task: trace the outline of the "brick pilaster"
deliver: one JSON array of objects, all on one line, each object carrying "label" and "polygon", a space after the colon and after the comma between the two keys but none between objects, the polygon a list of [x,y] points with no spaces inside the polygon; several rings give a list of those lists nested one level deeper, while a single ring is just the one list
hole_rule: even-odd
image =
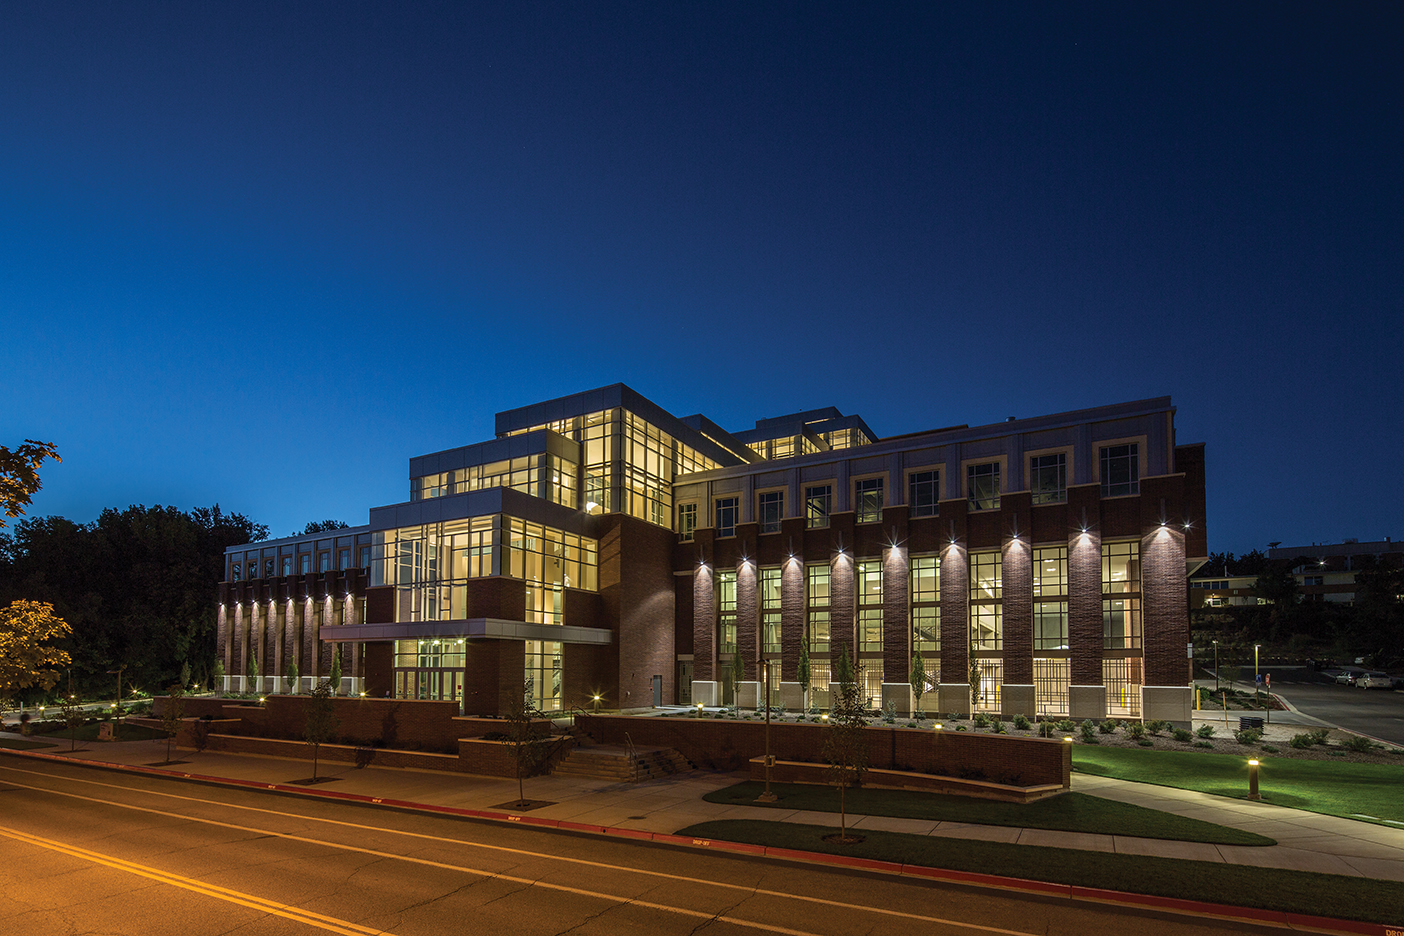
[{"label": "brick pilaster", "polygon": [[838,661],[842,647],[846,647],[856,675],[858,669],[858,661],[855,642],[856,614],[855,593],[855,564],[851,553],[842,553],[835,557],[831,566],[830,595],[831,660]]},{"label": "brick pilaster", "polygon": [[969,684],[968,552],[960,542],[946,545],[941,552],[940,594],[941,598],[940,630],[941,636],[940,671],[939,682],[949,684]]},{"label": "brick pilaster", "polygon": [[247,621],[242,601],[234,604],[234,619],[232,625],[230,646],[225,660],[227,673],[232,676],[241,676],[245,674],[247,655]]},{"label": "brick pilaster", "polygon": [[743,680],[750,681],[759,679],[756,661],[759,657],[759,644],[758,640],[759,620],[756,564],[752,561],[742,561],[737,568],[737,649],[742,658],[744,670]]},{"label": "brick pilaster", "polygon": [[312,674],[305,671],[305,657],[300,658],[299,649],[299,638],[298,615],[295,601],[289,599],[282,601],[283,632],[282,665],[285,673],[290,663],[296,663],[299,669],[299,677]]},{"label": "brick pilaster", "polygon": [[801,644],[804,638],[806,618],[806,566],[797,558],[786,560],[781,567],[781,680],[788,682],[796,681]]},{"label": "brick pilaster", "polygon": [[716,651],[717,625],[715,609],[715,589],[713,572],[709,565],[699,565],[693,575],[694,663],[694,680],[711,681],[716,679]]},{"label": "brick pilaster", "polygon": [[905,682],[910,674],[911,644],[911,631],[908,613],[908,556],[905,547],[885,548],[883,559],[883,655],[884,681],[891,683]]},{"label": "brick pilaster", "polygon": [[1187,607],[1184,596],[1185,570],[1184,535],[1171,526],[1161,527],[1157,525],[1141,540],[1142,617],[1145,663],[1145,684],[1152,686],[1176,686],[1186,684],[1190,678],[1187,645],[1190,639]]},{"label": "brick pilaster", "polygon": [[1031,685],[1033,681],[1033,617],[1031,548],[1028,535],[1025,531],[1018,539],[1010,539],[1003,546],[1001,571],[1002,583],[1003,669],[1003,683],[1015,685]]},{"label": "brick pilaster", "polygon": [[[1095,486],[1069,488],[1068,579],[1069,639],[1070,653],[1070,684],[1074,686],[1103,685],[1103,636],[1099,489]],[[1082,531],[1084,515],[1086,519],[1086,532]]]}]

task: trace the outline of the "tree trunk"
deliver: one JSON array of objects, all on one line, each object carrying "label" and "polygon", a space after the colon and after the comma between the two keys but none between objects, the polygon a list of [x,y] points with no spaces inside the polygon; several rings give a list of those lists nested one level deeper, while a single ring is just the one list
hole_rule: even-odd
[{"label": "tree trunk", "polygon": [[841,823],[840,842],[842,843],[846,838],[846,819],[845,800],[846,786],[840,785],[840,811]]},{"label": "tree trunk", "polygon": [[315,783],[317,776],[317,762],[319,747],[319,745],[314,744],[314,751],[313,770],[312,779]]}]

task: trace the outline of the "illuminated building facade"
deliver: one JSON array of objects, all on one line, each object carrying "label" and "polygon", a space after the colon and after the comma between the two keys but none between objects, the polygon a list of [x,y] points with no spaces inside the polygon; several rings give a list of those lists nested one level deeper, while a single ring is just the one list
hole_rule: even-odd
[{"label": "illuminated building facade", "polygon": [[[1186,567],[1206,554],[1203,445],[1176,445],[1171,400],[1161,398],[978,427],[960,426],[881,439],[860,419],[829,408],[762,420],[744,432],[729,433],[702,416],[675,417],[621,384],[497,414],[495,440],[411,459],[409,501],[372,509],[366,527],[230,549],[221,597],[219,647],[231,689],[249,688],[249,659],[259,659],[260,689],[283,689],[290,662],[306,682],[324,677],[340,651],[346,692],[460,700],[469,713],[498,713],[526,684],[543,710],[601,705],[627,709],[662,704],[757,704],[768,664],[773,704],[825,706],[835,663],[846,652],[872,705],[911,710],[1164,718],[1186,724],[1190,706]],[[912,658],[919,649],[931,683],[918,702],[910,685]],[[809,660],[808,699],[799,679],[801,654]],[[354,563],[340,567],[340,540],[349,541]]]}]

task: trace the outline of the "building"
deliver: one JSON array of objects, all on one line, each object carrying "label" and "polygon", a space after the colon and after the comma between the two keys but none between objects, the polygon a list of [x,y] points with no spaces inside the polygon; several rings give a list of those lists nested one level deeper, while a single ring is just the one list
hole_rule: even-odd
[{"label": "building", "polygon": [[460,700],[466,713],[498,713],[526,684],[542,709],[727,703],[756,704],[768,670],[772,697],[792,709],[804,704],[798,673],[803,646],[810,663],[811,703],[823,705],[838,654],[848,652],[870,701],[906,713],[916,705],[909,680],[912,655],[920,648],[933,684],[918,704],[929,711],[1144,717],[1190,720],[1187,569],[1206,555],[1203,445],[1177,445],[1171,401],[1160,398],[976,427],[958,426],[880,439],[862,419],[828,408],[757,421],[753,429],[730,433],[701,415],[675,417],[624,385],[615,385],[497,414],[495,440],[410,459],[408,501],[372,509],[366,527],[231,548],[220,596],[218,647],[231,689],[251,688],[248,660],[258,657],[261,690],[278,688],[292,661],[305,681],[325,677],[339,651],[348,692]]},{"label": "building", "polygon": [[[1384,541],[1361,542],[1357,539],[1347,539],[1340,543],[1314,543],[1308,546],[1283,546],[1270,544],[1266,561],[1274,568],[1288,568],[1295,580],[1298,602],[1351,605],[1356,601],[1356,574],[1366,568],[1398,569],[1404,566],[1404,543],[1388,537]],[[1267,600],[1256,596],[1257,575],[1230,575],[1195,573],[1190,579],[1191,611],[1266,604]]]}]

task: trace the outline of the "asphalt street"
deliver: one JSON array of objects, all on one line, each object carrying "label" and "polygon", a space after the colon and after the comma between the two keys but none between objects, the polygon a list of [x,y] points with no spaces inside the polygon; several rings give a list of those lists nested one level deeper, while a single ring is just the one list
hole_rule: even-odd
[{"label": "asphalt street", "polygon": [[1404,747],[1404,692],[1381,689],[1361,689],[1325,681],[1326,677],[1308,670],[1279,668],[1272,670],[1272,690],[1289,701],[1302,713],[1348,730],[1366,734],[1388,743]]},{"label": "asphalt street", "polygon": [[0,863],[0,932],[152,936],[237,933],[251,935],[332,932],[350,936],[466,933],[599,936],[770,933],[823,936],[888,932],[943,934],[1077,934],[1135,927],[1171,934],[1251,933],[1243,923],[1195,919],[756,858],[315,801],[39,762],[0,763],[0,840],[6,860]]}]

